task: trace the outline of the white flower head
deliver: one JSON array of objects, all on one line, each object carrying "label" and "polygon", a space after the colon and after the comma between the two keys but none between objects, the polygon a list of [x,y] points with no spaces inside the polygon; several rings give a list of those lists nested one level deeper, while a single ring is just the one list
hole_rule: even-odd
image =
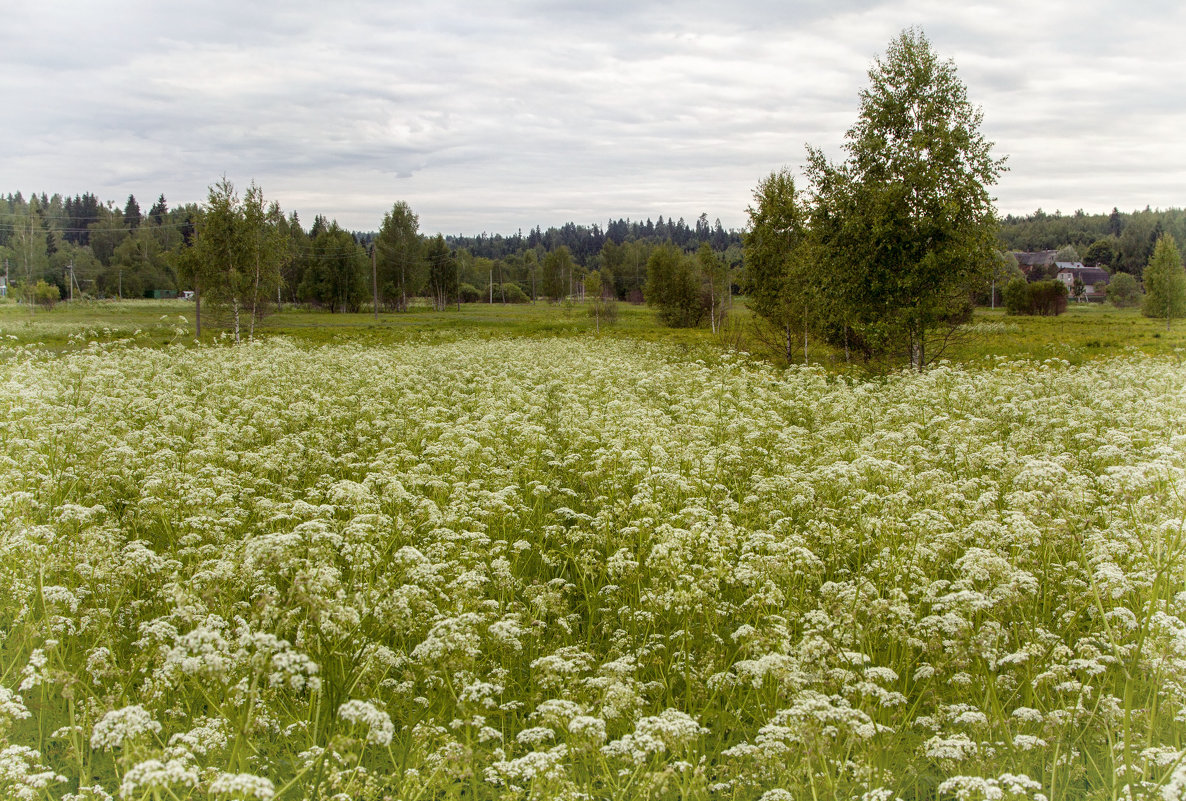
[{"label": "white flower head", "polygon": [[209,784],[209,795],[218,798],[234,799],[238,801],[271,801],[275,794],[275,789],[273,784],[269,779],[246,773],[235,774],[223,772],[218,774]]},{"label": "white flower head", "polygon": [[146,733],[159,733],[163,728],[143,706],[137,704],[108,712],[94,727],[91,739],[91,747],[96,750],[108,750],[121,746],[127,741]]},{"label": "white flower head", "polygon": [[385,746],[391,743],[394,733],[394,726],[388,713],[379,709],[369,702],[357,700],[351,700],[344,703],[339,707],[338,714],[341,719],[351,723],[366,727],[367,731],[366,741],[371,744]]}]

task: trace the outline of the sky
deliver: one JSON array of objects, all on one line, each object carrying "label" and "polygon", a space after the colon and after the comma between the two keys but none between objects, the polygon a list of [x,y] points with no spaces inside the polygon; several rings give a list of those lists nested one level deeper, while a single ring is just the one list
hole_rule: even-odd
[{"label": "sky", "polygon": [[6,0],[0,34],[0,192],[93,193],[120,206],[134,193],[144,210],[163,192],[171,205],[205,200],[208,187],[224,175],[242,189],[253,181],[307,225],[320,213],[351,230],[375,230],[395,201],[406,201],[419,216],[422,233],[511,233],[568,222],[604,224],[610,218],[718,217],[726,228],[741,228],[757,181],[778,168],[801,172],[808,144],[838,160],[872,62],[904,28],[920,27],[941,57],[953,60],[971,101],[983,109],[983,131],[1009,166],[994,189],[1000,214],[1186,206],[1186,4],[1175,0],[971,0],[734,0],[730,3],[536,0],[398,2],[206,1],[199,3]]}]

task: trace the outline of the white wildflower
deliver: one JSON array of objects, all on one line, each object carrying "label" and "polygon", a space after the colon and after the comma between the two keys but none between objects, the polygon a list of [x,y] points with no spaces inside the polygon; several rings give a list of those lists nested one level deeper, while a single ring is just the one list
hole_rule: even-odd
[{"label": "white wildflower", "polygon": [[379,709],[369,702],[358,700],[351,700],[344,703],[339,707],[338,714],[341,719],[367,728],[366,742],[374,745],[387,746],[392,742],[394,731],[394,726],[388,713]]},{"label": "white wildflower", "polygon": [[210,781],[208,791],[210,795],[216,798],[224,797],[241,801],[271,801],[275,794],[275,789],[273,784],[269,779],[246,773],[235,774],[223,772]]},{"label": "white wildflower", "polygon": [[108,712],[94,726],[90,742],[93,749],[104,750],[120,747],[127,741],[148,733],[156,734],[161,732],[162,727],[142,705],[136,704]]},{"label": "white wildflower", "polygon": [[124,774],[120,788],[120,798],[125,799],[139,798],[150,795],[160,795],[171,792],[170,788],[177,786],[195,788],[199,782],[199,771],[185,759],[170,759],[164,762],[156,759],[151,759],[136,764]]}]

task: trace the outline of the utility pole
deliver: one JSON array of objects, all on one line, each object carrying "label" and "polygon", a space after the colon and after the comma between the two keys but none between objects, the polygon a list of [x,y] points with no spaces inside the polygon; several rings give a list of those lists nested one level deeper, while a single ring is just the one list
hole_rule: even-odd
[{"label": "utility pole", "polygon": [[373,242],[371,246],[372,264],[373,294],[373,310],[374,320],[378,322],[378,303],[377,280],[377,263],[376,256],[377,248]]},{"label": "utility pole", "polygon": [[72,260],[67,269],[65,277],[66,277],[68,285],[69,301],[73,303],[74,297],[73,265]]}]

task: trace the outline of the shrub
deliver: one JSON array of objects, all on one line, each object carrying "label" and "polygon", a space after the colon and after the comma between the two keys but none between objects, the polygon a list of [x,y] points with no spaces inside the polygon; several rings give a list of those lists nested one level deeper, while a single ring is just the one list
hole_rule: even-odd
[{"label": "shrub", "polygon": [[[531,300],[522,287],[515,283],[508,283],[503,285],[502,289],[502,293],[505,297],[506,302],[511,303],[526,303]],[[499,296],[496,292],[496,301]]]},{"label": "shrub", "polygon": [[1003,293],[1003,300],[1008,314],[1028,314],[1030,298],[1029,285],[1023,277],[1015,277],[1006,284]]},{"label": "shrub", "polygon": [[59,287],[55,284],[50,284],[43,280],[38,280],[29,290],[29,296],[32,302],[47,308],[52,308],[60,299],[61,295]]},{"label": "shrub", "polygon": [[1141,291],[1138,283],[1134,276],[1125,272],[1118,272],[1111,280],[1106,289],[1106,297],[1113,305],[1119,308],[1133,307],[1139,304],[1141,300]]},{"label": "shrub", "polygon": [[1067,287],[1059,280],[1046,280],[1028,283],[1021,279],[1013,279],[1005,288],[1004,297],[1007,314],[1053,316],[1065,312],[1067,304]]},{"label": "shrub", "polygon": [[458,290],[458,294],[461,302],[469,303],[478,302],[488,297],[471,284],[467,283],[460,283]]}]

